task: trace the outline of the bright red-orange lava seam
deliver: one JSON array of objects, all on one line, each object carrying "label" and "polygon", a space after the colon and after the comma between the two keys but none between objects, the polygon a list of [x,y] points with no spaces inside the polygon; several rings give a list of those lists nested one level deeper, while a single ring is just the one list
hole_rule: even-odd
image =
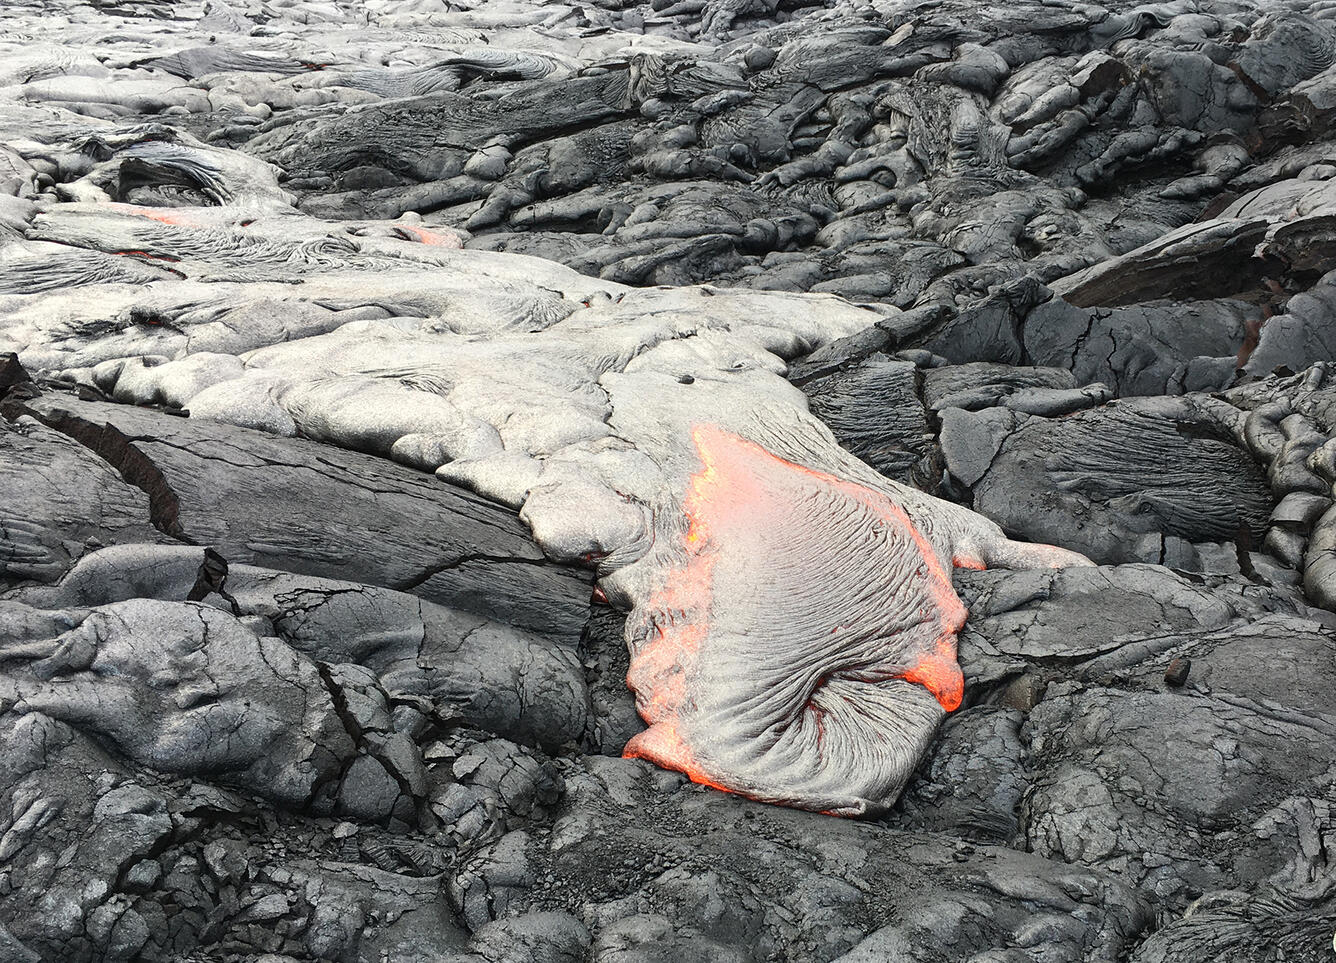
[{"label": "bright red-orange lava seam", "polygon": [[462,247],[459,237],[452,233],[439,232],[407,225],[399,224],[395,226],[398,231],[425,245],[458,248]]},{"label": "bright red-orange lava seam", "polygon": [[169,208],[153,208],[112,202],[105,205],[122,213],[154,220],[168,225],[195,228],[203,226],[198,219],[192,217],[188,211],[182,212],[177,212]]}]

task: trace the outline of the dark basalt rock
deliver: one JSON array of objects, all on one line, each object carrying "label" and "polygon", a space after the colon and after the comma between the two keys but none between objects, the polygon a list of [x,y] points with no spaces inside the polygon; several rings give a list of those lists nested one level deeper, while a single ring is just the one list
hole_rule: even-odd
[{"label": "dark basalt rock", "polygon": [[31,384],[31,378],[20,362],[16,354],[11,352],[0,355],[0,398],[11,391],[15,386]]},{"label": "dark basalt rock", "polygon": [[972,488],[976,508],[1001,522],[1008,530],[1042,541],[1063,530],[1066,540],[1100,561],[1162,561],[1174,550],[1168,542],[1226,541],[1241,536],[1258,545],[1272,508],[1272,495],[1264,475],[1248,455],[1212,421],[1184,399],[1129,400],[1058,419],[1017,417]]},{"label": "dark basalt rock", "polygon": [[[201,421],[170,418],[151,410],[79,401],[67,395],[52,394],[25,407],[8,409],[15,417],[5,437],[19,442],[24,433],[81,466],[61,469],[49,483],[64,493],[82,476],[120,476],[125,482],[97,482],[74,511],[101,544],[140,540],[148,522],[153,539],[208,545],[231,561],[409,591],[418,596],[546,634],[574,646],[587,612],[589,577],[579,571],[548,563],[512,514],[480,498],[391,463],[297,439],[281,440],[258,432]],[[28,562],[14,574],[34,578],[41,563],[42,581],[53,581],[65,572],[27,540],[34,518],[70,496],[41,498],[24,467],[24,485],[15,487],[34,499],[32,514],[7,538]],[[126,527],[137,516],[133,538],[99,530]],[[503,592],[490,590],[499,581],[507,586]]]},{"label": "dark basalt rock", "polygon": [[1191,660],[1186,657],[1176,657],[1170,664],[1165,673],[1165,684],[1174,688],[1180,688],[1186,683],[1191,667]]},{"label": "dark basalt rock", "polygon": [[935,490],[940,474],[940,461],[920,395],[918,369],[911,363],[874,356],[851,369],[820,377],[803,384],[813,413],[831,427],[841,445],[886,476],[930,491]]}]

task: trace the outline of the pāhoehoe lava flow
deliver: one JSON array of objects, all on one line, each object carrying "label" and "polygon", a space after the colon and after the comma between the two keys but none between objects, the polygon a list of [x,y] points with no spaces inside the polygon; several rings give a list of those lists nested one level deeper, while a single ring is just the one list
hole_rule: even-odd
[{"label": "p\u0101hoehoe lava flow", "polygon": [[[861,815],[894,802],[941,717],[961,704],[964,680],[956,660],[956,636],[968,613],[952,588],[948,567],[902,507],[886,494],[783,459],[715,425],[701,424],[690,432],[702,468],[691,476],[682,506],[687,520],[682,560],[639,607],[626,632],[633,653],[628,680],[649,728],[626,745],[626,754],[682,771],[695,781],[760,799],[845,815]],[[1008,554],[984,520],[959,532],[958,541],[974,547],[958,559],[973,568]],[[1026,545],[1007,560],[1055,567],[1085,561],[1059,549]]]},{"label": "p\u0101hoehoe lava flow", "polygon": [[[145,277],[149,292],[119,276],[87,279],[102,295],[78,300],[40,288],[10,297],[25,321],[16,331],[31,363],[129,402],[168,403],[203,418],[311,438],[394,458],[519,509],[540,547],[553,560],[598,565],[607,596],[632,614],[626,636],[635,656],[629,680],[649,727],[628,752],[750,796],[823,811],[858,814],[894,800],[945,712],[960,705],[962,684],[953,641],[965,615],[947,574],[952,565],[1021,567],[1090,564],[1074,552],[1007,541],[999,527],[973,512],[889,480],[843,450],[784,374],[787,359],[863,330],[879,315],[834,297],[701,288],[632,289],[513,255],[457,250],[414,233],[343,248],[325,237],[326,223],[297,215],[249,214],[243,232],[216,211],[192,207],[164,215],[123,204],[69,205],[34,217],[44,236],[108,239],[105,256],[131,249],[170,258],[171,275]],[[304,272],[291,320],[243,321],[228,292],[280,302],[291,297],[285,275]],[[120,309],[150,320],[102,337],[98,317]],[[62,261],[55,272],[90,269]]]},{"label": "p\u0101hoehoe lava flow", "polygon": [[1336,2],[1312,0],[0,0],[0,963],[315,961],[405,963],[960,960],[1020,963],[1329,963],[1336,896]]}]

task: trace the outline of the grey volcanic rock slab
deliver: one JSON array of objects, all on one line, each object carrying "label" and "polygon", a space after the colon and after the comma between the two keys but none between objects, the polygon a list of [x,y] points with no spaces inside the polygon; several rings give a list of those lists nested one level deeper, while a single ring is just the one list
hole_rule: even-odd
[{"label": "grey volcanic rock slab", "polygon": [[1022,712],[1014,707],[980,706],[964,709],[949,718],[927,763],[900,803],[897,825],[947,834],[998,845],[1013,845],[1020,831],[1019,808],[1032,779],[1026,745],[1021,738]]},{"label": "grey volcanic rock slab", "polygon": [[[774,809],[688,787],[666,797],[653,784],[666,778],[630,762],[592,759],[567,778],[567,801],[550,837],[503,840],[476,860],[464,897],[466,910],[472,889],[487,887],[524,906],[552,906],[552,894],[540,882],[552,877],[588,880],[564,905],[600,925],[595,959],[658,959],[666,942],[677,952],[742,959],[775,952],[794,958],[884,959],[910,945],[932,953],[995,951],[1018,947],[1040,926],[1051,946],[1097,958],[1117,954],[1127,937],[1149,923],[1144,903],[1102,873],[1058,869],[1036,857],[1003,849],[958,843],[931,834],[894,831]],[[1087,921],[1075,927],[1061,918],[1073,912]]]},{"label": "grey volcanic rock slab", "polygon": [[[1268,804],[1254,805],[1262,785],[1274,800],[1328,799],[1331,789],[1328,759],[1334,733],[1330,715],[1268,705],[1223,691],[1212,696],[1172,693],[1118,693],[1092,688],[1076,695],[1050,695],[1030,717],[1028,736],[1040,771],[1025,811],[1029,841],[1035,852],[1091,866],[1121,865],[1121,873],[1161,899],[1182,904],[1208,890],[1227,888],[1233,879],[1257,880],[1280,872],[1291,857],[1299,829],[1286,832],[1273,825],[1287,822]],[[1158,801],[1153,811],[1137,802],[1150,794]]]},{"label": "grey volcanic rock slab", "polygon": [[1101,561],[1163,560],[1171,550],[1165,541],[1172,537],[1186,542],[1228,540],[1243,532],[1259,540],[1272,507],[1271,490],[1258,466],[1216,423],[1184,399],[1129,399],[1062,419],[1022,419],[990,460],[987,471],[974,486],[974,507],[1012,531],[1040,540],[1062,530],[1068,540]]},{"label": "grey volcanic rock slab", "polygon": [[169,537],[154,527],[147,498],[142,491],[125,481],[114,467],[76,441],[28,416],[16,416],[13,421],[0,420],[0,481],[7,495],[0,523],[0,579],[51,582],[63,575],[84,552],[108,543],[167,541]]},{"label": "grey volcanic rock slab", "polygon": [[[146,511],[153,523],[146,537],[212,546],[231,561],[412,591],[422,597],[575,642],[587,608],[589,578],[578,571],[547,563],[511,513],[412,470],[361,455],[298,440],[281,440],[250,430],[172,417],[149,410],[80,401],[68,395],[50,394],[29,404],[28,424],[62,452],[90,463],[73,477],[95,472],[113,476],[103,490]],[[135,492],[114,476],[118,472],[142,491]],[[78,521],[61,538],[79,537]],[[64,572],[42,569],[48,582]],[[110,508],[101,514],[109,523],[116,513]]]},{"label": "grey volcanic rock slab", "polygon": [[1247,322],[1259,323],[1262,313],[1256,306],[1232,300],[1153,301],[1125,307],[1077,308],[1066,299],[1055,298],[1031,311],[1025,318],[1025,345],[1027,356],[1038,364],[1065,365],[1082,385],[1099,381],[1112,387],[1119,396],[1174,394],[1228,387],[1242,363],[1239,354],[1247,338]]},{"label": "grey volcanic rock slab", "polygon": [[947,408],[939,413],[941,428],[939,438],[945,466],[952,478],[967,486],[972,486],[985,476],[1005,441],[1016,428],[1016,417],[1005,409],[991,408],[977,413],[956,408]]},{"label": "grey volcanic rock slab", "polygon": [[1303,370],[1315,362],[1331,360],[1336,354],[1336,345],[1332,344],[1329,320],[1336,300],[1336,278],[1327,275],[1309,291],[1295,296],[1287,302],[1285,312],[1268,320],[1259,332],[1258,345],[1250,354],[1246,368],[1251,373],[1265,375],[1283,367],[1293,371]]},{"label": "grey volcanic rock slab", "polygon": [[1022,367],[984,362],[975,362],[931,368],[924,372],[924,398],[927,405],[934,410],[953,408],[975,410],[996,405],[1013,394],[1028,389],[1073,389],[1078,385],[1074,375],[1065,368]]},{"label": "grey volcanic rock slab", "polygon": [[1226,599],[1160,566],[1127,564],[1057,572],[975,572],[962,577],[962,589],[971,606],[971,628],[994,651],[1016,658],[1041,662],[1082,661],[1115,649],[1150,626],[1163,631],[1219,628],[1227,625],[1238,612]]},{"label": "grey volcanic rock slab", "polygon": [[[1187,225],[1118,258],[1110,259],[1054,284],[1054,291],[1068,302],[1080,307],[1128,305],[1172,296],[1188,299],[1235,294],[1259,282],[1260,266],[1254,258],[1254,250],[1267,234],[1268,221],[1232,218]],[[1208,269],[1204,271],[1202,261],[1207,261]]]},{"label": "grey volcanic rock slab", "polygon": [[920,395],[920,373],[913,363],[873,357],[846,371],[833,373],[813,380],[803,385],[812,412],[829,426],[843,447],[889,477],[933,491],[940,473],[936,448]]}]

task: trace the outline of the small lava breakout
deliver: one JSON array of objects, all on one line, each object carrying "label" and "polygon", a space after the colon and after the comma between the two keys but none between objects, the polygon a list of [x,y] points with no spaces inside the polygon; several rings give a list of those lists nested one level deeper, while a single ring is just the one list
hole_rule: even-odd
[{"label": "small lava breakout", "polygon": [[[627,680],[649,729],[629,742],[624,754],[682,771],[697,782],[775,802],[844,815],[862,814],[893,803],[943,714],[961,706],[964,680],[956,660],[956,636],[968,614],[937,551],[906,512],[886,494],[786,460],[713,424],[698,424],[690,432],[702,467],[690,479],[683,507],[687,520],[683,564],[671,569],[627,630],[633,654]],[[1031,545],[1031,554],[1051,565],[1074,562],[1067,553]],[[981,569],[971,553],[961,553],[962,564]]]}]

